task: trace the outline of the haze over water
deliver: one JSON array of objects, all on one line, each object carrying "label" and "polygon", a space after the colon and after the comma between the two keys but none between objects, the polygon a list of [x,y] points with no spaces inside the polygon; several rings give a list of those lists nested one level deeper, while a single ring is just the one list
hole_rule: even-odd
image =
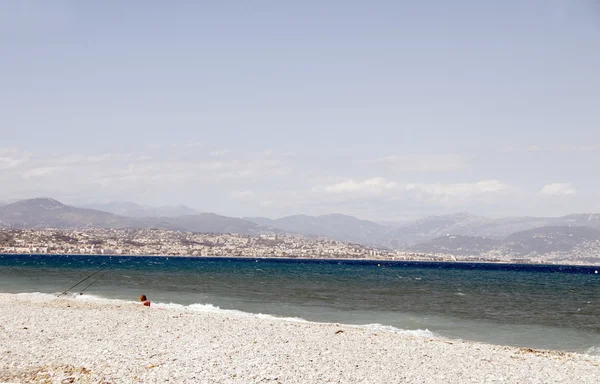
[{"label": "haze over water", "polygon": [[409,331],[419,334],[479,341],[490,343],[598,354],[600,349],[600,275],[597,267],[484,264],[269,259],[85,256],[0,255],[0,292],[18,293],[37,292],[49,294],[61,292],[96,271],[105,270],[70,291],[75,294],[100,277],[97,281],[86,289],[83,297],[98,297],[133,301],[144,292],[158,308],[170,303],[201,310],[235,310],[249,313],[298,318],[310,321],[343,323]]}]

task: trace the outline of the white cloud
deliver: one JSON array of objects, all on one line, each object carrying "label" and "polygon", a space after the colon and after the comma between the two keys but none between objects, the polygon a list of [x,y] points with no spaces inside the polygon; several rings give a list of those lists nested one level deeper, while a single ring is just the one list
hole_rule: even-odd
[{"label": "white cloud", "polygon": [[214,157],[219,157],[227,155],[229,152],[230,151],[226,149],[222,149],[220,150],[216,150],[209,152],[209,156]]},{"label": "white cloud", "polygon": [[396,187],[396,183],[387,180],[381,177],[376,177],[361,181],[356,181],[352,179],[331,185],[321,186],[312,189],[317,192],[322,191],[329,193],[346,193],[350,192],[353,193],[357,192],[360,193],[364,192],[377,194]]},{"label": "white cloud", "polygon": [[498,180],[486,180],[470,183],[451,183],[447,184],[437,183],[399,183],[381,177],[369,178],[371,179],[359,180],[351,179],[327,185],[318,185],[312,189],[312,198],[316,200],[329,201],[355,201],[369,199],[380,202],[385,201],[405,201],[424,202],[434,204],[461,204],[474,201],[485,201],[492,200],[500,195],[512,192],[514,188]]},{"label": "white cloud", "polygon": [[14,148],[0,148],[0,169],[4,170],[14,168],[26,161],[29,157],[29,155]]},{"label": "white cloud", "polygon": [[57,173],[68,168],[64,167],[56,166],[58,167],[46,167],[32,168],[24,172],[23,172],[22,176],[24,179],[28,179],[38,177],[42,177]]},{"label": "white cloud", "polygon": [[231,197],[233,200],[242,201],[248,201],[252,200],[255,196],[254,192],[250,191],[232,191],[231,193]]},{"label": "white cloud", "polygon": [[571,183],[553,183],[544,186],[540,191],[540,194],[548,196],[566,196],[576,194],[576,190]]},{"label": "white cloud", "polygon": [[441,184],[440,183],[430,184],[406,184],[405,189],[409,191],[419,191],[436,196],[450,196],[467,197],[480,194],[493,193],[505,191],[509,189],[510,187],[504,183],[497,180],[486,180],[473,183]]},{"label": "white cloud", "polygon": [[246,183],[253,183],[266,178],[277,178],[289,174],[292,170],[285,164],[283,156],[276,153],[271,154],[255,153],[237,153],[235,158],[213,158],[205,151],[199,152],[193,148],[182,147],[175,149],[153,149],[135,153],[107,153],[95,155],[73,153],[60,156],[41,154],[34,156],[15,149],[0,149],[0,185],[11,186],[0,191],[0,198],[7,199],[30,197],[45,195],[57,198],[74,194],[90,200],[101,198],[118,200],[133,199],[140,195],[164,196],[178,193],[191,195],[205,185],[214,185],[222,183],[239,184],[244,188]]},{"label": "white cloud", "polygon": [[453,171],[465,168],[468,163],[468,159],[464,156],[455,154],[438,154],[418,155],[410,154],[408,155],[395,155],[383,157],[374,160],[370,160],[365,163],[378,164],[380,165],[385,164],[391,166],[395,171],[410,172],[444,172]]}]

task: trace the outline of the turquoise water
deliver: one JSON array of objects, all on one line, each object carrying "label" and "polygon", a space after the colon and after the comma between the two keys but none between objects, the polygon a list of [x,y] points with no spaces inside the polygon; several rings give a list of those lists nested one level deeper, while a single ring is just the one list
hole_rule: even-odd
[{"label": "turquoise water", "polygon": [[83,295],[111,299],[134,300],[143,292],[155,303],[173,303],[201,310],[235,310],[250,313],[299,318],[310,321],[343,323],[411,332],[415,334],[472,340],[498,344],[562,350],[594,354],[600,354],[600,280],[599,267],[447,263],[273,259],[138,257],[17,255],[0,255],[0,292],[18,293],[37,292],[51,294],[63,291],[96,271],[102,271],[69,292],[76,294],[92,282]]}]

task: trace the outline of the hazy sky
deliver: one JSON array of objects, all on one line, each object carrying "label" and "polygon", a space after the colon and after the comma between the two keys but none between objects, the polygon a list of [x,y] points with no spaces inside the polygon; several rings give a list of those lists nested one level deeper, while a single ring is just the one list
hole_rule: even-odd
[{"label": "hazy sky", "polygon": [[595,0],[347,1],[41,1],[0,0],[0,201],[48,195],[70,204],[129,200],[150,205],[185,204],[200,210],[235,216],[343,213],[376,220],[405,219],[461,211],[493,216],[518,215],[557,215],[575,212],[600,211],[600,6]]}]

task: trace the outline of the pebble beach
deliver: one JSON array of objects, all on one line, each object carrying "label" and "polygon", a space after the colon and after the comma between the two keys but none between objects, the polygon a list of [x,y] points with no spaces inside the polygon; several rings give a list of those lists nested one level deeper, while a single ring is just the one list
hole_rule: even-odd
[{"label": "pebble beach", "polygon": [[600,357],[579,354],[490,345],[457,340],[434,339],[344,325],[301,322],[248,315],[175,309],[154,304],[149,308],[133,302],[89,300],[78,298],[54,298],[48,295],[22,294],[0,294],[0,383],[304,383],[597,383],[600,377]]}]

